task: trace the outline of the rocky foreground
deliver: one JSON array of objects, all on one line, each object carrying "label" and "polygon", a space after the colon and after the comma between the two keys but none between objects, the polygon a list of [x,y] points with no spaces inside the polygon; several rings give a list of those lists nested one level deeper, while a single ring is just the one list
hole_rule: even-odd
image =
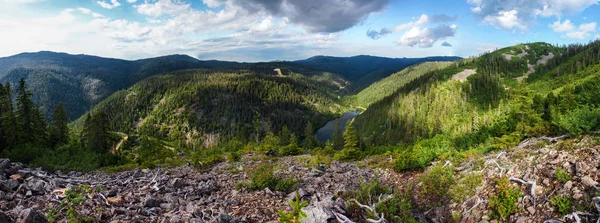
[{"label": "rocky foreground", "polygon": [[[56,172],[52,173],[26,167],[18,163],[12,163],[7,159],[0,160],[0,222],[44,222],[46,213],[59,206],[66,189],[79,185],[101,185],[102,191],[93,193],[77,211],[80,216],[88,216],[96,222],[263,222],[276,221],[278,217],[277,210],[289,210],[288,199],[295,197],[295,193],[288,194],[266,190],[252,192],[245,189],[236,189],[236,183],[249,180],[245,170],[263,162],[273,162],[279,167],[274,174],[278,176],[298,179],[299,183],[297,187],[304,198],[312,201],[307,210],[313,222],[325,222],[330,216],[321,208],[329,205],[331,209],[336,204],[333,195],[349,190],[358,188],[361,182],[366,182],[374,179],[374,173],[367,169],[360,169],[355,164],[332,162],[329,167],[323,169],[306,167],[302,162],[302,156],[281,158],[276,161],[265,159],[255,159],[251,156],[245,156],[243,162],[235,164],[221,163],[206,171],[202,171],[186,166],[166,169],[158,168],[153,170],[143,169],[110,174],[96,172],[86,174],[73,172],[67,173]],[[60,222],[67,219],[53,219]],[[343,203],[336,205],[341,207]]]},{"label": "rocky foreground", "polygon": [[[288,194],[269,190],[251,191],[235,186],[239,182],[248,181],[248,170],[262,163],[271,163],[276,167],[275,176],[297,179],[299,183],[295,188],[310,205],[303,210],[309,215],[305,222],[334,222],[346,220],[343,215],[347,202],[337,195],[360,188],[361,183],[379,180],[382,184],[402,190],[411,182],[419,189],[419,176],[428,173],[398,173],[379,164],[391,163],[391,159],[381,157],[368,159],[357,163],[332,162],[329,166],[308,167],[309,155],[273,159],[251,154],[243,157],[240,163],[224,162],[204,171],[187,166],[166,169],[162,168],[135,170],[112,174],[101,173],[49,172],[30,168],[18,163],[13,163],[6,159],[0,159],[0,222],[46,222],[49,213],[65,199],[65,190],[80,185],[101,185],[102,190],[91,193],[82,205],[76,209],[79,216],[88,216],[93,222],[273,222],[278,220],[277,210],[291,210],[287,203],[296,193]],[[495,180],[500,176],[508,176],[512,185],[520,189],[522,195],[516,203],[518,210],[503,221],[524,223],[543,222],[551,223],[568,222],[599,222],[600,202],[599,180],[600,176],[600,140],[590,137],[558,142],[553,139],[528,139],[515,148],[478,157],[469,157],[458,163],[441,162],[437,165],[455,169],[455,178],[474,173],[484,176],[475,193],[461,203],[447,202],[438,207],[423,209],[415,205],[413,212],[419,220],[429,222],[500,222],[492,219],[489,203],[491,197],[495,195]],[[572,200],[571,206],[566,208],[567,214],[561,214],[556,205],[549,200],[557,195]],[[559,167],[568,173],[569,179],[558,179],[556,172]],[[417,190],[413,196],[413,204],[426,203]],[[60,222],[66,221],[66,214],[52,220]]]}]

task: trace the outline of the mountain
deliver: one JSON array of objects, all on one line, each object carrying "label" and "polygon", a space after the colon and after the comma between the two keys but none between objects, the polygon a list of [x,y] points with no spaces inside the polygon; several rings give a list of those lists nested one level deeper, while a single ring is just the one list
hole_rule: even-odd
[{"label": "mountain", "polygon": [[[311,122],[316,126],[320,126],[347,108],[342,105],[338,94],[340,89],[332,80],[345,81],[341,78],[324,73],[311,71],[296,64],[277,62],[270,63],[244,64],[244,68],[196,69],[174,72],[154,76],[141,81],[126,89],[116,92],[93,108],[90,113],[105,111],[110,118],[109,125],[112,130],[129,134],[146,135],[169,141],[204,141],[211,137],[221,135],[228,139],[238,137],[246,141],[255,133],[254,121],[262,121],[261,131],[270,131],[279,132],[285,126],[298,136],[302,136],[306,123]],[[83,123],[83,117],[75,123],[81,127]],[[279,70],[283,75],[278,74],[275,69]]]},{"label": "mountain", "polygon": [[0,83],[10,82],[14,87],[20,78],[25,78],[34,96],[34,101],[48,116],[58,102],[63,101],[67,106],[67,112],[71,120],[76,119],[93,106],[118,90],[126,88],[147,77],[157,74],[170,71],[197,68],[207,68],[229,65],[224,62],[217,63],[209,61],[199,61],[188,56],[176,55],[133,61],[106,58],[84,55],[72,55],[64,53],[44,52],[24,53],[9,57],[0,58]]},{"label": "mountain", "polygon": [[296,63],[308,66],[325,71],[338,74],[349,80],[353,83],[353,90],[360,90],[378,80],[386,77],[404,68],[414,64],[430,61],[453,61],[461,59],[460,57],[448,57],[444,56],[438,57],[412,58],[390,58],[363,55],[348,57],[316,56],[303,60],[293,61]]},{"label": "mountain", "polygon": [[[241,69],[250,66],[257,68],[266,63],[242,63],[211,60],[203,61],[184,55],[173,55],[132,61],[99,57],[87,55],[76,55],[44,51],[35,53],[24,53],[0,59],[0,83],[10,82],[14,87],[20,78],[25,78],[34,96],[33,100],[48,117],[56,104],[61,101],[67,105],[67,111],[69,118],[73,120],[79,117],[95,105],[116,91],[130,87],[137,82],[153,75],[186,69],[231,67]],[[344,58],[319,56],[304,60],[294,62],[296,68],[304,67],[303,70],[321,70],[329,72],[333,75],[340,74],[347,79],[357,80],[335,82],[345,92],[378,80],[408,65],[423,61],[440,60],[455,60],[455,57],[435,57],[415,59],[395,59],[366,56],[360,56]],[[286,62],[271,62],[274,64]]]}]

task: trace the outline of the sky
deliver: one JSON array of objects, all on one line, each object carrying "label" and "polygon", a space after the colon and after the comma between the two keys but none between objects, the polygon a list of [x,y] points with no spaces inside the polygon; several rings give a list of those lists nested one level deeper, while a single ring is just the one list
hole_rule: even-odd
[{"label": "sky", "polygon": [[543,41],[553,44],[585,43],[599,38],[600,0],[344,0],[0,0],[0,58],[24,52],[51,51],[119,58],[132,60],[174,54],[185,54],[203,60],[247,61],[245,62],[304,59],[316,55],[342,56],[369,55],[398,58],[405,57],[448,56],[471,57],[495,49],[522,43]]}]

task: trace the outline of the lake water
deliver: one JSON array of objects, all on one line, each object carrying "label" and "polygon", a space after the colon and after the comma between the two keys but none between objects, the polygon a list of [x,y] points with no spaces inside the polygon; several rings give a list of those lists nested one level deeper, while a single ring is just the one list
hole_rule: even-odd
[{"label": "lake water", "polygon": [[330,121],[324,126],[319,129],[316,134],[317,138],[322,142],[324,142],[332,138],[334,132],[336,128],[335,123],[336,125],[336,120],[339,120],[340,128],[341,131],[343,132],[345,128],[346,123],[354,117],[360,114],[359,113],[358,111],[350,111],[344,113],[343,116],[335,120]]}]

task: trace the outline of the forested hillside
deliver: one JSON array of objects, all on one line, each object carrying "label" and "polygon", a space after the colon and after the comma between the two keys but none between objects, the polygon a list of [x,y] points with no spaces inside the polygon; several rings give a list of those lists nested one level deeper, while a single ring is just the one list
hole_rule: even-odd
[{"label": "forested hillside", "polygon": [[325,71],[338,74],[349,80],[353,85],[349,87],[353,91],[357,92],[377,81],[390,75],[411,65],[429,61],[453,61],[461,59],[460,57],[437,57],[415,58],[388,58],[360,55],[361,56],[347,57],[315,56],[305,60],[293,61],[296,63],[304,65]]},{"label": "forested hillside", "polygon": [[563,134],[578,135],[598,128],[598,97],[591,96],[599,92],[596,88],[599,77],[600,42],[596,41],[585,45],[577,44],[558,47],[543,43],[522,44],[482,55],[472,60],[462,60],[444,68],[420,75],[416,72],[411,74],[417,77],[403,85],[390,96],[373,104],[354,121],[363,151],[370,153],[378,153],[382,151],[395,151],[398,156],[396,168],[400,170],[419,168],[429,165],[430,161],[446,154],[467,151],[487,152],[491,150],[507,148],[528,137]]},{"label": "forested hillside", "polygon": [[[0,82],[4,83],[8,82],[15,85],[21,78],[25,78],[34,96],[33,101],[39,106],[46,117],[50,116],[51,109],[61,101],[67,105],[67,111],[70,121],[78,118],[94,105],[118,90],[126,88],[147,77],[164,72],[186,69],[214,66],[190,57],[178,55],[168,56],[136,61],[130,61],[83,55],[71,55],[63,53],[40,52],[38,53],[26,53],[0,59]],[[224,64],[215,64],[219,66]]]}]

